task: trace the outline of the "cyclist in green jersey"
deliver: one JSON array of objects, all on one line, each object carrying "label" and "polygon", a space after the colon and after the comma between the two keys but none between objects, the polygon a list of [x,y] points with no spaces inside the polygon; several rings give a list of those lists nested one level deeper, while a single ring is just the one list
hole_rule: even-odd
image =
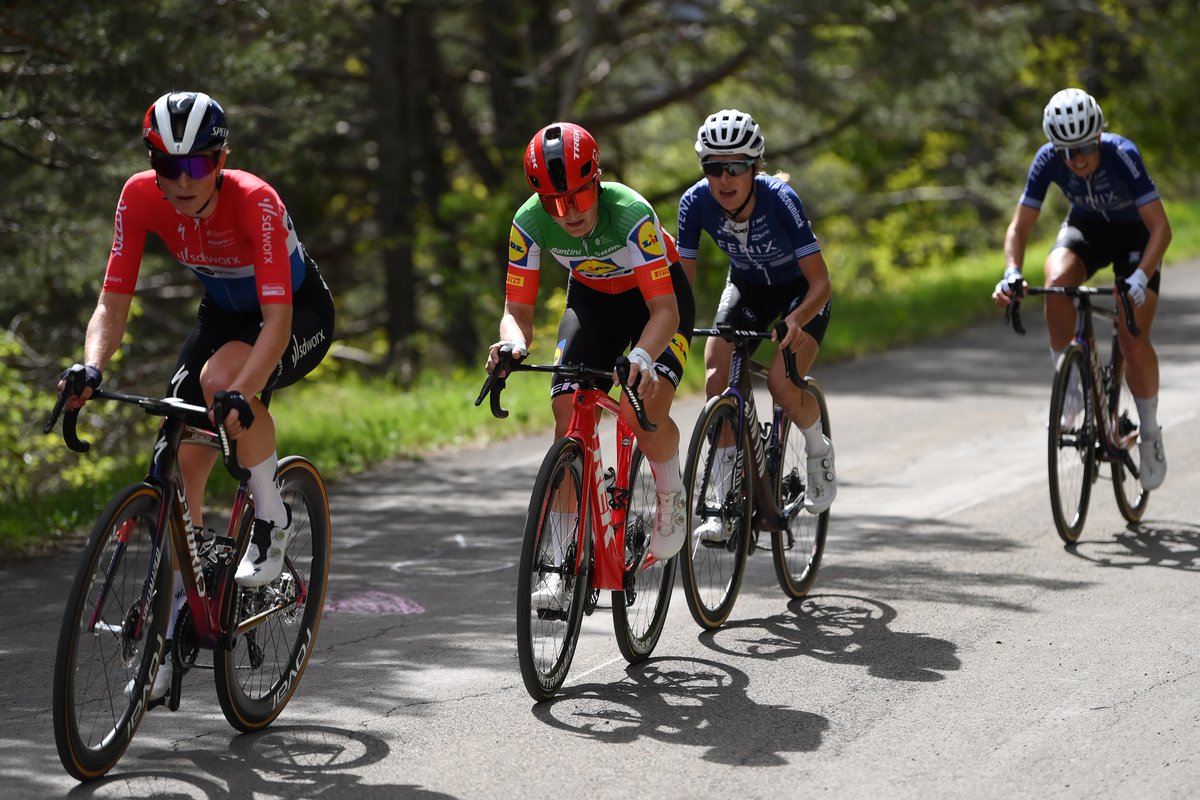
[{"label": "cyclist in green jersey", "polygon": [[[515,214],[510,235],[505,308],[499,327],[500,340],[491,346],[487,364],[489,372],[496,366],[501,346],[511,346],[516,357],[524,357],[531,342],[541,261],[556,262],[569,271],[566,308],[559,327],[555,363],[581,363],[598,368],[609,368],[628,350],[631,377],[657,430],[643,431],[623,397],[622,414],[634,431],[655,475],[658,507],[649,550],[659,560],[676,555],[686,536],[685,493],[681,478],[678,452],[680,433],[669,412],[686,363],[695,314],[691,286],[678,261],[673,242],[665,236],[655,211],[640,194],[620,183],[601,182],[600,155],[595,139],[579,125],[557,121],[539,131],[529,143],[524,160],[526,178],[534,193]],[[573,386],[556,373],[552,378],[551,396],[557,436],[564,436],[571,418]],[[543,592],[547,605],[558,588],[550,586]]]}]

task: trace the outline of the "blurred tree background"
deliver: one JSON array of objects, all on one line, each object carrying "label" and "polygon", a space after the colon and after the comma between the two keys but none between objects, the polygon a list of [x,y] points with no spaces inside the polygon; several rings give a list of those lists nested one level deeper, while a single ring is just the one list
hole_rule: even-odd
[{"label": "blurred tree background", "polygon": [[[78,359],[111,241],[114,204],[125,178],[147,165],[139,131],[146,108],[166,90],[202,89],[223,102],[232,132],[230,166],[258,173],[278,189],[339,302],[339,332],[328,373],[366,372],[410,385],[423,371],[479,362],[500,314],[509,220],[528,192],[521,169],[522,149],[535,130],[556,118],[580,122],[597,137],[607,178],[627,182],[653,202],[667,230],[675,231],[678,196],[699,176],[692,141],[704,116],[726,106],[751,111],[766,132],[768,168],[789,173],[823,242],[837,293],[871,292],[962,254],[998,246],[1041,134],[1041,109],[1054,90],[1076,84],[1096,95],[1114,130],[1138,142],[1165,197],[1196,197],[1199,154],[1182,132],[1200,130],[1192,82],[1200,43],[1194,0],[1054,0],[1050,2],[951,0],[232,0],[115,3],[98,0],[7,0],[0,12],[0,386],[0,465],[9,481],[0,502],[19,502],[54,465],[62,443],[34,435],[29,413],[48,397],[59,369]],[[150,243],[129,335],[139,343],[110,369],[107,384],[160,389],[193,317],[200,284]],[[710,249],[697,288],[701,322],[712,314],[725,264]],[[565,283],[565,273],[543,278],[544,296]]]}]

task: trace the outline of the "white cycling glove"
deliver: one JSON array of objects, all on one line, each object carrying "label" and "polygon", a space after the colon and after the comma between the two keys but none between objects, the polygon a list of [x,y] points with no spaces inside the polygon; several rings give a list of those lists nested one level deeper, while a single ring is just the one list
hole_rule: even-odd
[{"label": "white cycling glove", "polygon": [[1127,293],[1129,297],[1133,302],[1135,306],[1141,306],[1145,301],[1145,291],[1149,278],[1145,272],[1140,269],[1135,269],[1131,275],[1127,278]]},{"label": "white cycling glove", "polygon": [[649,375],[648,379],[653,382],[657,382],[658,378],[658,374],[653,367],[653,360],[648,352],[639,347],[634,347],[627,356],[629,361],[638,365],[640,372]]},{"label": "white cycling glove", "polygon": [[511,347],[514,358],[519,359],[525,357],[528,353],[528,349],[526,343],[520,340],[503,340],[497,343],[500,347],[509,346]]},{"label": "white cycling glove", "polygon": [[1005,272],[1002,280],[997,285],[995,291],[1006,295],[1011,295],[1010,284],[1014,280],[1018,282],[1023,281],[1023,276],[1020,269],[1013,267],[1009,267]]}]

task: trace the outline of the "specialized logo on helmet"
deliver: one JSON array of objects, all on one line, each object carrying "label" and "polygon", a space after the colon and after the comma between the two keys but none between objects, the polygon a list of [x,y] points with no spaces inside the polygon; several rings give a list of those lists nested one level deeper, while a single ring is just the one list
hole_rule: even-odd
[{"label": "specialized logo on helmet", "polygon": [[638,246],[644,254],[652,258],[658,258],[662,257],[664,253],[661,241],[658,234],[657,229],[652,220],[646,218],[639,227],[637,233],[637,240]]}]

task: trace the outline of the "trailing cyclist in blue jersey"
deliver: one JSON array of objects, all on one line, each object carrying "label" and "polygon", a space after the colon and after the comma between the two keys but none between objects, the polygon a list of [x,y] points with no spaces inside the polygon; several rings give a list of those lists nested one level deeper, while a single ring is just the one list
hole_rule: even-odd
[{"label": "trailing cyclist in blue jersey", "polygon": [[[695,147],[705,176],[683,194],[679,207],[678,249],[684,269],[694,281],[702,231],[706,231],[729,258],[726,283],[713,324],[728,324],[737,329],[766,332],[778,316],[787,324],[787,332],[779,347],[794,350],[799,373],[806,374],[814,362],[829,321],[831,305],[831,284],[822,251],[799,197],[782,176],[770,177],[762,174],[765,139],[751,115],[730,108],[710,115],[699,128]],[[811,513],[823,513],[833,501],[837,488],[832,445],[822,432],[818,402],[787,379],[780,353],[770,367],[768,386],[774,399],[803,432],[809,459],[805,506]],[[707,396],[720,394],[727,387],[732,344],[718,337],[709,337],[705,351]],[[713,474],[717,491],[724,493],[737,451],[731,441],[718,448]],[[720,541],[730,536],[717,519],[710,519],[695,531],[703,541]]]},{"label": "trailing cyclist in blue jersey", "polygon": [[[1166,462],[1157,410],[1159,387],[1158,359],[1150,336],[1159,296],[1162,259],[1173,235],[1163,204],[1136,145],[1126,137],[1104,132],[1106,122],[1096,99],[1079,88],[1067,88],[1055,94],[1043,111],[1043,131],[1049,141],[1037,151],[1005,238],[1005,275],[992,294],[997,305],[1010,304],[1009,285],[1014,280],[1022,285],[1022,270],[1026,247],[1051,183],[1058,185],[1071,205],[1044,267],[1047,286],[1078,286],[1110,263],[1117,277],[1126,280],[1140,336],[1131,336],[1119,303],[1119,343],[1127,361],[1126,377],[1138,411],[1141,484],[1147,492],[1160,486],[1166,474]],[[1073,337],[1075,314],[1070,298],[1048,295],[1044,306],[1054,364]]]}]

